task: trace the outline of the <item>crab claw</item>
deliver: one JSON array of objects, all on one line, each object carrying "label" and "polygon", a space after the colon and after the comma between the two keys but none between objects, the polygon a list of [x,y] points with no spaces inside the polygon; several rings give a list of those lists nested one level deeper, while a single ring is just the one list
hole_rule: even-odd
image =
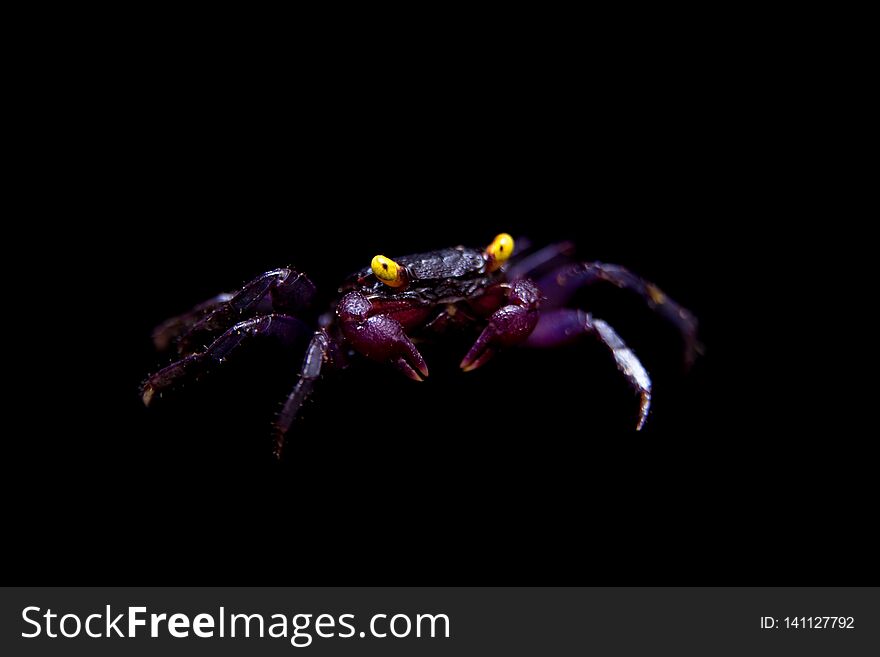
[{"label": "crab claw", "polygon": [[[352,313],[343,316],[344,321],[342,327],[343,332],[356,350],[372,360],[388,363],[413,381],[421,381],[428,376],[428,367],[419,351],[405,332],[401,324],[393,318],[383,315],[377,315],[358,321],[357,316],[351,317]],[[347,305],[351,308],[359,300],[355,299]],[[343,312],[350,310],[347,306]]]},{"label": "crab claw", "polygon": [[482,352],[478,349],[476,343],[461,362],[460,367],[464,372],[469,372],[478,368],[494,356],[496,351],[493,347],[489,346],[483,347]]},{"label": "crab claw", "polygon": [[394,344],[394,352],[400,354],[396,359],[392,357],[391,362],[393,366],[410,379],[419,382],[428,377],[428,367],[421,354],[406,334],[401,331],[400,335],[395,337]]},{"label": "crab claw", "polygon": [[499,348],[517,344],[525,340],[533,330],[537,321],[537,315],[534,310],[518,305],[509,305],[500,309],[493,314],[489,323],[461,362],[460,367],[466,372],[474,370],[481,366],[491,358]]},{"label": "crab claw", "polygon": [[418,367],[418,371],[411,366],[406,360],[406,359],[402,357],[392,362],[392,363],[395,368],[413,381],[420,382],[424,380],[428,375],[427,366],[423,364]]}]

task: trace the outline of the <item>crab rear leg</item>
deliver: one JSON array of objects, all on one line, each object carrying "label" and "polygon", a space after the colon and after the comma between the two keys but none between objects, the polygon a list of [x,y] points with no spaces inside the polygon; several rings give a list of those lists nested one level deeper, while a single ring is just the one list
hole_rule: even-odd
[{"label": "crab rear leg", "polygon": [[580,310],[567,309],[548,310],[542,314],[537,326],[524,345],[529,347],[544,348],[555,347],[573,343],[586,336],[593,336],[609,349],[619,370],[625,377],[630,385],[640,396],[640,409],[636,430],[641,430],[646,423],[650,409],[652,384],[649,375],[635,354],[623,341],[610,325],[599,319],[593,319],[590,314]]},{"label": "crab rear leg", "polygon": [[231,354],[246,341],[258,336],[273,337],[287,344],[293,344],[297,339],[302,338],[311,331],[307,325],[296,318],[284,315],[273,314],[259,317],[237,323],[214,341],[203,351],[190,354],[153,374],[143,383],[141,393],[144,404],[149,405],[156,395],[173,388],[184,382],[195,378],[224,363]]},{"label": "crab rear leg", "polygon": [[639,277],[622,266],[597,262],[586,262],[575,265],[568,265],[557,269],[539,280],[539,286],[547,299],[548,305],[558,307],[564,306],[579,289],[600,282],[608,282],[620,288],[630,290],[639,295],[652,310],[676,327],[682,336],[685,348],[684,360],[685,368],[689,368],[703,349],[697,337],[698,323],[693,314],[668,296],[654,284]]},{"label": "crab rear leg", "polygon": [[[571,264],[575,246],[573,242],[562,242],[549,245],[529,254],[516,259],[513,264],[507,271],[507,280],[517,280],[527,278],[536,278],[551,268],[557,269],[566,264]],[[521,240],[517,239],[517,246],[519,252]]]},{"label": "crab rear leg", "polygon": [[165,351],[179,338],[190,331],[199,322],[222,305],[230,301],[235,296],[230,293],[222,293],[197,305],[187,312],[169,319],[154,328],[152,336],[157,351]]},{"label": "crab rear leg", "polygon": [[236,323],[259,314],[279,313],[287,315],[294,314],[308,307],[315,293],[315,286],[305,275],[288,267],[266,272],[249,282],[235,294],[222,294],[197,306],[193,310],[165,322],[155,329],[153,336],[157,348],[164,351],[174,340],[178,340],[178,350],[181,355],[192,353],[207,345],[219,333],[228,329]]}]

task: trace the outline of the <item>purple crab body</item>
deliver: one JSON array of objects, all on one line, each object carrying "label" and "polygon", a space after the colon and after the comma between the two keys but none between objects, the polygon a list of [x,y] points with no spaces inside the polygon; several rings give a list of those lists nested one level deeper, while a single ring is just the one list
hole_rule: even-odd
[{"label": "purple crab body", "polygon": [[516,346],[547,348],[569,343],[588,336],[606,345],[622,374],[641,398],[637,430],[644,427],[651,404],[651,379],[637,358],[609,324],[580,309],[565,307],[578,289],[602,280],[639,294],[647,304],[679,329],[685,341],[685,364],[691,364],[699,350],[696,318],[654,286],[621,267],[599,263],[573,263],[569,258],[570,244],[555,245],[523,256],[514,253],[514,240],[502,233],[485,249],[456,247],[391,259],[378,254],[370,266],[348,277],[340,289],[341,297],[316,331],[298,317],[310,306],[316,289],[306,276],[288,267],[270,271],[251,281],[238,293],[220,295],[157,327],[153,339],[160,350],[176,343],[180,359],[149,377],[142,386],[142,398],[147,405],[159,394],[224,362],[244,341],[256,336],[269,336],[289,343],[312,333],[297,382],[275,422],[275,453],[280,457],[284,442],[299,411],[324,371],[347,369],[358,356],[389,365],[416,382],[429,376],[428,367],[412,338],[441,340],[449,331],[479,330],[479,334],[459,364],[465,373],[482,366],[498,352]]}]

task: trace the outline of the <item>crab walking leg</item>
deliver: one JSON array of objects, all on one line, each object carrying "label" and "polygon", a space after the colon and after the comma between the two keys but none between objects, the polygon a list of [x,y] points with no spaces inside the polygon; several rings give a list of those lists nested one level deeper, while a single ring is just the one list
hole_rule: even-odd
[{"label": "crab walking leg", "polygon": [[[226,330],[235,323],[258,314],[277,313],[294,314],[308,307],[315,293],[315,286],[305,275],[290,268],[281,268],[264,273],[246,284],[239,292],[214,298],[220,301],[198,316],[181,331],[178,349],[181,354],[193,353],[204,346],[218,333]],[[170,340],[161,329],[169,324],[182,323],[187,324],[187,318],[207,304],[201,304],[189,313],[171,320],[158,327],[153,336],[158,348],[162,348],[162,342],[167,346]]]},{"label": "crab walking leg", "polygon": [[629,349],[612,327],[602,320],[592,318],[590,314],[580,310],[566,309],[544,311],[537,324],[524,346],[543,348],[555,347],[574,342],[587,335],[591,335],[599,339],[611,352],[617,366],[632,387],[640,396],[640,411],[636,429],[640,430],[644,427],[650,410],[652,385],[649,375],[633,351]]},{"label": "crab walking leg", "polygon": [[[554,266],[558,268],[565,263],[571,264],[575,247],[572,242],[562,242],[549,245],[533,253],[516,260],[515,264],[507,270],[508,280],[517,280],[529,277],[536,277],[547,269]],[[518,248],[522,240],[517,239]]]},{"label": "crab walking leg", "polygon": [[238,323],[214,341],[203,351],[191,354],[171,364],[148,377],[142,386],[141,393],[144,404],[149,405],[157,393],[161,393],[187,380],[192,379],[225,362],[231,353],[243,343],[257,336],[273,337],[285,343],[290,344],[310,333],[311,329],[304,323],[293,317],[277,314],[273,314],[255,318]]},{"label": "crab walking leg", "polygon": [[508,291],[508,304],[499,309],[492,314],[486,327],[460,363],[462,370],[466,372],[476,369],[486,362],[501,348],[518,344],[526,340],[538,322],[538,314],[537,307],[540,294],[534,283],[527,279],[522,279],[511,284]]},{"label": "crab walking leg", "polygon": [[166,351],[175,340],[192,329],[192,327],[200,321],[208,314],[232,299],[234,295],[230,293],[222,293],[197,305],[186,313],[168,319],[154,329],[152,335],[155,347],[159,351]]},{"label": "crab walking leg", "polygon": [[314,333],[306,352],[301,368],[300,377],[284,404],[273,425],[275,438],[274,455],[280,460],[286,437],[302,406],[312,394],[316,383],[320,376],[323,365],[328,361],[330,353],[330,340],[325,331],[321,330]]},{"label": "crab walking leg", "polygon": [[563,307],[580,288],[602,281],[611,283],[620,288],[630,290],[641,296],[650,308],[676,327],[682,335],[685,345],[684,361],[686,369],[691,366],[702,349],[697,337],[698,323],[694,315],[669,297],[654,284],[639,277],[622,266],[597,262],[588,262],[562,267],[541,278],[538,283],[550,306]]}]

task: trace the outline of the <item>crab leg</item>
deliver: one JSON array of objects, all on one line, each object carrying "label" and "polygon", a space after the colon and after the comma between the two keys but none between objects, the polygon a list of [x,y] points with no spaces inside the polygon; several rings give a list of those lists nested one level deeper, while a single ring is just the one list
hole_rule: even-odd
[{"label": "crab leg", "polygon": [[580,310],[566,309],[545,311],[525,344],[530,347],[545,348],[555,347],[574,342],[586,335],[594,336],[610,350],[617,366],[632,387],[640,396],[640,410],[636,430],[642,430],[647,420],[651,402],[651,381],[647,372],[635,354],[623,341],[610,325],[599,319],[593,319],[590,314]]},{"label": "crab leg", "polygon": [[165,349],[172,340],[179,336],[178,350],[182,355],[194,352],[210,342],[214,335],[227,329],[235,323],[259,313],[278,313],[289,314],[299,312],[308,306],[315,293],[315,286],[305,275],[290,268],[280,268],[263,274],[248,283],[238,293],[221,295],[198,306],[188,313],[165,322],[154,331],[154,342],[159,349]]},{"label": "crab leg", "polygon": [[152,336],[156,350],[165,351],[181,336],[188,332],[207,315],[232,299],[234,295],[229,293],[222,293],[197,305],[188,312],[171,318],[156,327],[153,331]]},{"label": "crab leg", "polygon": [[559,307],[564,306],[579,289],[601,281],[609,282],[620,288],[631,290],[640,296],[650,308],[675,326],[682,335],[685,345],[684,361],[686,369],[691,366],[702,349],[697,337],[698,323],[693,314],[669,297],[655,285],[637,276],[622,266],[597,262],[587,262],[579,264],[561,267],[541,278],[538,282],[549,306]]},{"label": "crab leg", "polygon": [[273,425],[275,437],[274,455],[280,459],[285,442],[285,438],[302,406],[312,394],[316,383],[320,376],[323,364],[329,359],[330,349],[330,339],[324,329],[315,332],[308,346],[301,368],[300,377],[293,389],[288,396],[280,412]]},{"label": "crab leg", "polygon": [[[563,242],[549,245],[535,252],[518,259],[507,272],[509,280],[517,280],[529,277],[535,278],[554,265],[558,267],[566,263],[571,263],[571,257],[574,252],[575,247],[572,242]],[[518,239],[517,243],[518,247],[522,240]]]},{"label": "crab leg", "polygon": [[144,404],[149,405],[156,395],[174,387],[185,380],[192,379],[223,363],[241,344],[257,336],[267,336],[276,338],[289,345],[310,332],[306,324],[295,318],[287,315],[271,314],[239,322],[220,336],[203,351],[188,355],[153,374],[142,384],[141,393]]}]

